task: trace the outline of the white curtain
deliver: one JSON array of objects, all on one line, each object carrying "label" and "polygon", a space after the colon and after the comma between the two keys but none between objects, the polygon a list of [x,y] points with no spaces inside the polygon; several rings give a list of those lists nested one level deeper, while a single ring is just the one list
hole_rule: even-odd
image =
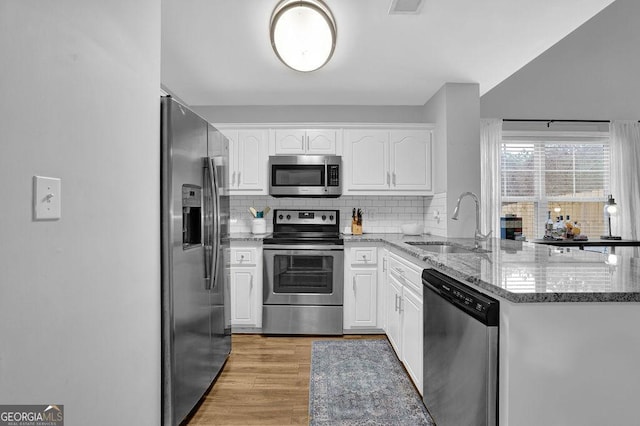
[{"label": "white curtain", "polygon": [[640,240],[640,124],[636,121],[612,121],[610,125],[611,143],[611,183],[611,192],[618,205],[619,223],[618,230],[623,239]]},{"label": "white curtain", "polygon": [[500,180],[501,169],[500,164],[500,149],[502,141],[502,119],[482,119],[480,123],[481,159],[481,213],[482,233],[493,231],[492,237],[500,238],[501,185]]}]

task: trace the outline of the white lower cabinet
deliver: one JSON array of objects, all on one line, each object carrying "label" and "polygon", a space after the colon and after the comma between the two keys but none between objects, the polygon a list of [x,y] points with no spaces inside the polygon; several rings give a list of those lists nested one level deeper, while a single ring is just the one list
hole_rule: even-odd
[{"label": "white lower cabinet", "polygon": [[262,327],[262,247],[254,243],[233,243],[230,252],[230,279],[231,325],[235,331],[240,331],[244,328],[254,329]]},{"label": "white lower cabinet", "polygon": [[401,335],[402,318],[399,312],[399,301],[402,297],[402,286],[395,278],[390,277],[387,285],[386,298],[386,302],[385,306],[386,310],[386,334],[391,344],[400,358],[401,350],[401,343],[402,333]]},{"label": "white lower cabinet", "polygon": [[422,394],[423,370],[423,312],[421,272],[423,268],[392,253],[389,257],[389,278],[387,283],[385,300],[386,326],[385,331],[398,357],[403,363],[410,376],[420,393]]},{"label": "white lower cabinet", "polygon": [[345,266],[344,299],[343,307],[344,317],[343,329],[348,330],[357,330],[361,331],[365,329],[379,330],[381,326],[378,313],[378,304],[379,282],[378,275],[377,246],[346,246],[345,251]]},{"label": "white lower cabinet", "polygon": [[409,287],[404,287],[403,292],[401,310],[402,308],[402,335],[401,340],[403,345],[402,349],[403,359],[406,368],[420,392],[422,395],[423,369],[423,309],[422,296],[418,296]]},{"label": "white lower cabinet", "polygon": [[377,285],[377,268],[364,268],[352,267],[351,272],[351,278],[347,284],[351,284],[352,300],[350,315],[350,328],[357,327],[376,327],[377,323],[376,307]]}]

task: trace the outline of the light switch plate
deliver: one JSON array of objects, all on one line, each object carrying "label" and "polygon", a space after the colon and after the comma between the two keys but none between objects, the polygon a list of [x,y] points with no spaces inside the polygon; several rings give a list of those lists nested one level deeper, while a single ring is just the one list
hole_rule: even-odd
[{"label": "light switch plate", "polygon": [[61,180],[57,178],[34,176],[33,183],[34,183],[33,194],[34,220],[55,220],[61,218]]}]

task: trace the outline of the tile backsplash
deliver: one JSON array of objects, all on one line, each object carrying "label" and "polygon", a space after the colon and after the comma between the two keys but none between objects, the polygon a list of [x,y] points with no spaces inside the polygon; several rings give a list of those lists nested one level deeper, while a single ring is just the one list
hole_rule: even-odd
[{"label": "tile backsplash", "polygon": [[[351,225],[352,208],[360,208],[363,212],[363,229],[365,233],[399,233],[401,224],[410,223],[419,223],[423,225],[426,232],[444,236],[446,232],[446,215],[443,210],[446,203],[446,194],[439,194],[433,197],[411,196],[342,196],[338,198],[276,198],[269,196],[231,196],[230,203],[231,213],[231,232],[251,232],[251,222],[253,217],[249,211],[249,207],[254,207],[259,211],[268,206],[272,209],[340,209],[340,223],[341,229]],[[266,216],[267,232],[272,232],[273,211]],[[440,212],[440,220],[434,219],[434,211]]]}]

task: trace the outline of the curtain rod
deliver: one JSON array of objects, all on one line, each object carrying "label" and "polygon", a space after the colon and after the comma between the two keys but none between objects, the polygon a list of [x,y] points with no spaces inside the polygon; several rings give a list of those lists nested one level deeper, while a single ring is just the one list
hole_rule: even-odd
[{"label": "curtain rod", "polygon": [[[549,119],[502,119],[503,122],[542,122],[546,123],[548,129],[552,123],[606,123],[611,123],[611,120],[571,120],[555,119],[557,120]],[[640,120],[637,121],[640,123]]]},{"label": "curtain rod", "polygon": [[548,119],[503,119],[503,121],[510,122],[544,122],[548,123],[561,122],[566,122],[570,123],[574,122],[583,123],[610,123],[610,120],[570,120]]}]

